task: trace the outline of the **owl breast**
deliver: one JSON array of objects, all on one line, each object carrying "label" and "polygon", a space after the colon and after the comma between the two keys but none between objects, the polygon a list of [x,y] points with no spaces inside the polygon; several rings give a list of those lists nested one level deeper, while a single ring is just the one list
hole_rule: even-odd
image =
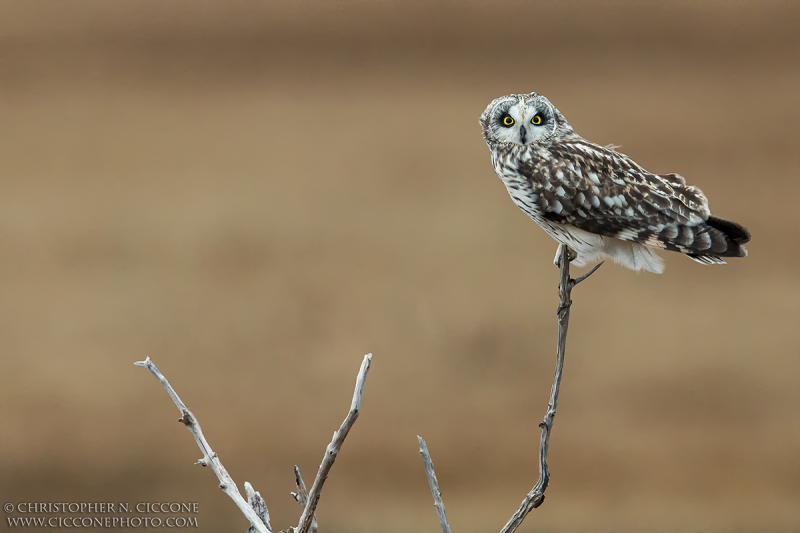
[{"label": "owl breast", "polygon": [[526,146],[492,150],[492,162],[496,173],[504,184],[511,198],[518,207],[541,227],[548,234],[559,243],[566,244],[579,254],[579,258],[572,262],[578,266],[584,266],[589,258],[593,258],[604,243],[602,237],[579,229],[567,224],[562,224],[546,219],[541,208],[539,195],[535,192],[529,179],[518,170],[520,164],[528,164],[533,158],[548,159],[550,155],[543,149]]},{"label": "owl breast", "polygon": [[519,162],[525,160],[530,161],[531,155],[528,150],[516,150],[512,148],[507,150],[500,150],[492,151],[492,162],[495,172],[504,184],[509,194],[516,205],[531,218],[544,227],[547,223],[539,206],[539,196],[534,191],[531,184],[526,177],[519,172]]}]

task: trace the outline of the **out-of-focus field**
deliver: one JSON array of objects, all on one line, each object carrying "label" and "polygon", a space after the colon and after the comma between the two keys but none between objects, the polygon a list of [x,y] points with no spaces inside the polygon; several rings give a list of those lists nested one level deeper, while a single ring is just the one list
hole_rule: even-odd
[{"label": "out-of-focus field", "polygon": [[679,172],[708,195],[714,214],[744,223],[753,232],[749,258],[710,268],[667,252],[665,275],[637,274],[609,264],[575,291],[564,381],[550,452],[552,479],[546,503],[529,517],[521,531],[612,531],[795,532],[800,530],[800,250],[798,242],[800,35],[797,2],[558,3],[186,2],[37,2],[0,3],[0,72],[2,78],[0,232],[0,501],[198,502],[200,531],[244,531],[247,525],[209,471],[193,465],[200,453],[160,384],[132,362],[151,356],[200,420],[212,445],[239,484],[248,479],[264,496],[279,530],[297,522],[292,466],[298,464],[310,484],[328,441],[346,413],[362,354],[375,353],[361,414],[327,482],[318,511],[322,532],[437,531],[437,521],[415,443],[419,433],[430,447],[455,532],[499,531],[538,476],[536,452],[554,365],[557,269],[551,264],[556,244],[516,208],[493,173],[477,120],[490,99],[512,92],[536,91],[549,97],[582,136],[602,144],[615,144],[652,172]]}]

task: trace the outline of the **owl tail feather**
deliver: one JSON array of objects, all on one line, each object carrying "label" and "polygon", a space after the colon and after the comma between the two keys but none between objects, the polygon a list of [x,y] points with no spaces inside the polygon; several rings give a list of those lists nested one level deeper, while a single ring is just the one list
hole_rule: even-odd
[{"label": "owl tail feather", "polygon": [[707,265],[714,264],[726,264],[726,262],[720,258],[715,256],[706,255],[690,254],[685,254],[690,258],[695,261],[699,263]]},{"label": "owl tail feather", "polygon": [[735,222],[710,215],[706,223],[710,228],[708,232],[712,239],[712,245],[713,255],[725,257],[743,257],[747,256],[747,251],[742,244],[747,243],[751,238],[749,231],[743,226]]},{"label": "owl tail feather", "polygon": [[737,243],[742,244],[749,242],[751,238],[749,231],[743,226],[735,222],[713,216],[710,216],[706,223],[711,226],[723,232],[731,239]]},{"label": "owl tail feather", "polygon": [[[721,218],[710,216],[705,223],[690,229],[684,227],[683,232],[693,241],[684,245],[686,249],[682,251],[690,258],[702,264],[726,264],[722,257],[747,257],[747,251],[743,244],[749,241],[751,237],[749,231],[740,224]],[[702,242],[704,246],[698,246]]]}]

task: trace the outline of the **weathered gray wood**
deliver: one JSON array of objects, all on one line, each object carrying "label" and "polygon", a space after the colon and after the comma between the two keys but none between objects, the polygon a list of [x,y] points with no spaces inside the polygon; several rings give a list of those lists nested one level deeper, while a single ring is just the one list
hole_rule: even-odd
[{"label": "weathered gray wood", "polygon": [[[299,467],[295,465],[294,469],[296,481],[297,492],[292,492],[291,494],[296,501],[305,509],[308,501],[308,491],[299,470]],[[311,525],[309,529],[309,533],[316,533],[318,526],[316,516],[314,512]]]},{"label": "weathered gray wood", "polygon": [[[146,368],[157,377],[181,412],[181,422],[191,431],[204,456],[197,462],[203,466],[210,466],[220,480],[220,486],[236,504],[251,524],[248,533],[272,533],[267,505],[261,496],[248,482],[244,484],[247,496],[247,502],[241,495],[236,485],[205,438],[199,423],[194,415],[190,412],[164,376],[148,356],[147,360],[134,363]],[[325,481],[346,437],[359,415],[366,378],[371,364],[372,354],[367,354],[364,358],[357,378],[354,394],[350,409],[338,431],[334,432],[333,438],[327,449],[310,492],[308,492],[296,466],[295,471],[298,493],[293,495],[304,508],[298,526],[289,530],[298,533],[316,533],[317,527],[315,511]]]},{"label": "weathered gray wood", "polygon": [[439,518],[442,533],[450,533],[450,528],[440,490],[439,492],[438,481],[435,474],[433,463],[428,450],[426,443],[422,437],[418,436],[419,451],[421,456],[433,498],[435,507]]},{"label": "weathered gray wood", "polygon": [[334,432],[332,440],[327,448],[316,477],[308,494],[308,499],[295,533],[308,533],[314,519],[315,510],[320,497],[322,487],[348,433],[358,417],[366,378],[370,367],[372,354],[367,354],[364,358],[357,379],[350,410],[345,418],[338,431]]},{"label": "weathered gray wood", "polygon": [[[260,533],[271,533],[269,522],[269,515],[264,502],[263,511],[261,517],[256,511],[241,495],[235,483],[221,462],[218,456],[211,448],[204,436],[199,423],[194,415],[187,408],[165,377],[148,357],[145,361],[139,361],[134,364],[147,368],[153,375],[157,377],[181,412],[180,422],[184,424],[194,437],[204,456],[197,462],[203,466],[210,466],[220,481],[220,487],[235,503],[251,524],[251,530]],[[259,505],[264,501],[258,495]]]}]

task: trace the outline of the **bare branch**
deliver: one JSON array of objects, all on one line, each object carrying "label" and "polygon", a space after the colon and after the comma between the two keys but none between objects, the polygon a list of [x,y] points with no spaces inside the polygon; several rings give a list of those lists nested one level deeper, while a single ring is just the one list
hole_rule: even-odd
[{"label": "bare branch", "polygon": [[[244,483],[245,491],[247,496],[248,504],[253,508],[257,515],[266,526],[271,529],[268,510],[265,502],[258,491],[255,491],[249,482],[245,481]],[[255,528],[251,525],[247,533],[254,533],[256,532]]]},{"label": "bare branch", "polygon": [[574,280],[569,277],[569,257],[571,250],[565,245],[561,243],[559,252],[560,264],[560,279],[559,288],[560,304],[557,311],[559,323],[556,368],[548,406],[543,422],[539,424],[541,431],[539,454],[539,479],[533,488],[526,496],[521,505],[504,527],[500,533],[512,533],[517,529],[529,512],[543,503],[544,499],[544,493],[549,483],[550,474],[547,464],[547,457],[550,434],[554,422],[563,367],[571,301],[571,291],[574,286],[587,278],[603,264],[601,262],[588,273]]},{"label": "bare branch", "polygon": [[[560,278],[559,289],[560,303],[557,311],[559,324],[555,375],[551,390],[548,406],[544,419],[539,425],[541,432],[539,451],[539,479],[531,491],[526,495],[519,508],[499,533],[513,533],[531,510],[540,506],[544,500],[544,494],[549,483],[550,474],[547,464],[547,457],[550,435],[554,422],[563,368],[570,309],[572,302],[570,298],[572,288],[593,274],[603,263],[598,264],[590,271],[576,280],[569,277],[569,267],[570,257],[575,257],[575,253],[562,243],[557,256],[560,264]],[[418,436],[420,451],[439,518],[441,527],[443,533],[450,533],[450,529],[430,456],[425,441]]]},{"label": "bare branch", "polygon": [[580,283],[586,279],[590,276],[604,264],[604,261],[599,263],[594,267],[587,273],[573,280],[572,287],[573,287]]},{"label": "bare branch", "polygon": [[426,443],[422,437],[418,436],[419,451],[421,456],[433,498],[435,507],[439,518],[442,533],[450,533],[450,528],[442,498],[439,490],[437,477],[434,470],[434,466],[427,447]]},{"label": "bare branch", "polygon": [[307,502],[295,533],[307,533],[310,529],[313,520],[316,507],[318,503],[323,485],[347,435],[359,415],[364,386],[371,362],[372,354],[367,354],[364,358],[357,379],[350,410],[338,431],[334,432],[332,440],[328,446],[309,493]]},{"label": "bare branch", "polygon": [[139,361],[134,364],[147,368],[152,374],[158,378],[175,403],[182,415],[179,421],[187,427],[194,437],[204,456],[197,462],[203,466],[210,466],[217,476],[220,482],[220,487],[234,502],[251,523],[252,530],[261,533],[271,533],[266,505],[264,503],[264,513],[261,517],[254,509],[241,495],[236,485],[222,464],[217,455],[211,448],[204,436],[199,423],[193,414],[186,407],[164,376],[149,357],[144,361]]},{"label": "bare branch", "polygon": [[[304,509],[308,501],[308,493],[306,487],[299,470],[298,466],[294,465],[294,470],[296,479],[297,493],[292,492],[291,495]],[[311,525],[309,529],[309,533],[316,533],[318,526],[316,516],[314,512]]]}]

